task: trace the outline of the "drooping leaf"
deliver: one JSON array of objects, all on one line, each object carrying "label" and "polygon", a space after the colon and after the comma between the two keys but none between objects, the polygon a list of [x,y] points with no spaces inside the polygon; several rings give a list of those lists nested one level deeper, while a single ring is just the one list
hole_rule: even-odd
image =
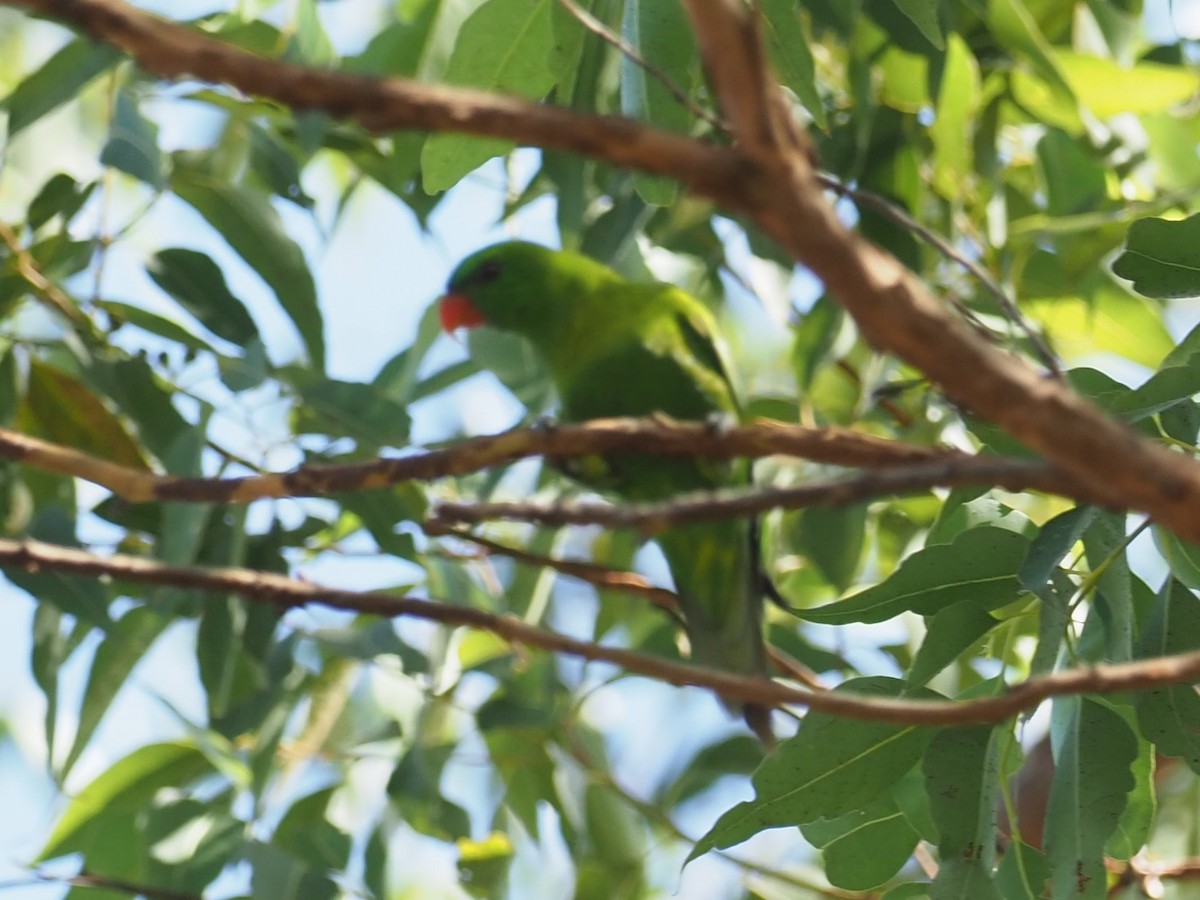
[{"label": "drooping leaf", "polygon": [[810,39],[805,29],[797,3],[793,0],[764,0],[760,4],[767,46],[782,83],[794,93],[812,117],[815,125],[822,129],[827,128],[827,119],[817,86],[815,63],[810,45]]},{"label": "drooping leaf", "polygon": [[[724,849],[744,841],[763,830],[843,816],[877,798],[918,761],[933,734],[932,728],[852,720],[812,711],[804,719],[796,736],[777,747],[752,776],[756,797],[728,810],[690,852],[689,861],[715,849]],[[876,676],[849,680],[835,690],[878,697],[898,695],[904,686],[895,679]],[[935,699],[934,692],[920,689],[905,696]]]},{"label": "drooping leaf", "polygon": [[829,624],[843,624],[851,622],[880,622],[906,611],[932,615],[958,602],[970,602],[983,610],[994,609],[1014,600],[1021,589],[1017,573],[1029,544],[1028,539],[1009,530],[988,526],[964,531],[953,543],[927,547],[904,560],[889,579],[844,600],[811,609],[797,610],[794,614],[808,621]]},{"label": "drooping leaf", "polygon": [[143,657],[157,638],[170,623],[169,619],[150,607],[144,606],[131,609],[117,621],[96,650],[83,694],[74,741],[61,767],[60,776],[65,778],[88,745],[96,729],[119,692],[126,683],[134,667]]},{"label": "drooping leaf", "polygon": [[118,417],[112,413],[104,403],[81,382],[59,369],[34,361],[30,365],[23,416],[31,428],[46,439],[120,464],[140,469],[149,469],[138,443]]},{"label": "drooping leaf", "polygon": [[1161,299],[1200,296],[1200,265],[1196,260],[1194,249],[1200,236],[1200,213],[1181,220],[1170,220],[1154,217],[1139,219],[1130,226],[1125,249],[1113,263],[1113,273],[1133,282],[1133,289],[1146,296]]},{"label": "drooping leaf", "polygon": [[932,816],[939,832],[938,847],[941,864],[930,895],[937,897],[971,897],[1000,899],[992,878],[997,838],[997,809],[999,798],[994,788],[1000,773],[996,730],[989,726],[961,726],[943,729],[934,736],[925,752],[923,767]]},{"label": "drooping leaf", "polygon": [[13,138],[21,131],[61,105],[77,97],[86,85],[120,59],[120,52],[108,44],[79,38],[69,43],[53,55],[34,73],[25,77],[3,101],[3,107],[8,111],[8,138]]},{"label": "drooping leaf", "polygon": [[183,742],[144,745],[117,762],[74,796],[38,856],[38,860],[46,860],[86,849],[89,843],[101,836],[110,821],[130,818],[144,809],[161,788],[180,788],[211,770],[210,764],[194,745]]},{"label": "drooping leaf", "polygon": [[[676,93],[688,97],[691,86],[691,70],[696,54],[696,47],[690,26],[679,0],[625,0],[621,35],[655,71],[622,54],[620,62],[620,94],[621,110],[625,115],[676,131],[687,131],[691,115]],[[675,201],[679,185],[665,177],[637,174],[634,181],[639,194],[648,204],[664,206]],[[663,83],[664,78],[670,83],[670,87]]]},{"label": "drooping leaf", "polygon": [[[1169,685],[1136,694],[1135,698],[1138,726],[1142,734],[1157,747],[1158,752],[1168,756],[1179,757],[1195,772],[1200,773],[1200,697],[1191,685]],[[1173,578],[1166,582],[1157,597],[1157,602],[1146,625],[1137,649],[1137,657],[1147,659],[1200,649],[1200,600],[1179,581]]]},{"label": "drooping leaf", "polygon": [[1108,896],[1103,853],[1105,845],[1118,826],[1130,792],[1136,785],[1130,768],[1138,756],[1137,741],[1122,717],[1097,700],[1073,698],[1065,702],[1073,707],[1056,753],[1056,770],[1046,814],[1046,853],[1051,872],[1054,900],[1098,900]]},{"label": "drooping leaf", "polygon": [[[176,194],[196,209],[209,223],[270,287],[299,333],[315,367],[322,371],[325,363],[325,347],[322,318],[317,302],[315,285],[301,249],[283,228],[280,218],[266,197],[222,180],[196,166],[181,166],[177,164],[171,185]],[[202,283],[213,284],[211,272]]]},{"label": "drooping leaf", "polygon": [[[550,61],[554,39],[550,15],[551,0],[488,0],[469,17],[460,30],[444,77],[448,83],[512,94],[536,100],[545,95],[555,83]],[[446,134],[436,134],[425,142],[421,155],[423,185],[426,193],[435,193],[449,188],[488,159],[507,152],[514,146],[511,141]]]},{"label": "drooping leaf", "polygon": [[142,115],[135,96],[130,89],[124,88],[117,93],[108,142],[100,153],[100,161],[142,181],[155,190],[162,190],[166,184],[167,157],[158,146],[158,127]]},{"label": "drooping leaf", "polygon": [[157,284],[215,335],[241,346],[258,336],[258,330],[242,302],[229,290],[223,273],[208,255],[198,251],[181,248],[168,248],[157,252],[147,265],[147,272]]},{"label": "drooping leaf", "polygon": [[863,891],[877,887],[893,876],[909,859],[920,838],[898,807],[893,797],[885,795],[859,809],[840,817],[801,825],[800,830],[806,840],[821,850],[825,872],[831,883],[846,890]]}]

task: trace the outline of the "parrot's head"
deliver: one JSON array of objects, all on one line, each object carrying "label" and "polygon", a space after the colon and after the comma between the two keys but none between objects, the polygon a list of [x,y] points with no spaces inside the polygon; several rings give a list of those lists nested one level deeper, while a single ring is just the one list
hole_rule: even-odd
[{"label": "parrot's head", "polygon": [[461,262],[451,275],[446,292],[439,301],[439,315],[442,326],[447,332],[484,325],[528,335],[537,330],[555,294],[556,273],[561,274],[563,254],[536,244],[512,241],[495,244],[478,251]]}]

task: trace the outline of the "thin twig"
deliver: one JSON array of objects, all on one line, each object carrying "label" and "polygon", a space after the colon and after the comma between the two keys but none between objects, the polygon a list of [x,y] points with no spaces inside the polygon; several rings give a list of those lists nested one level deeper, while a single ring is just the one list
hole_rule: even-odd
[{"label": "thin twig", "polygon": [[589,12],[576,4],[573,0],[558,0],[556,1],[588,31],[612,46],[631,61],[660,83],[676,101],[694,115],[712,125],[717,131],[727,134],[730,126],[714,114],[695,103],[687,94],[666,72],[643,57],[633,45],[615,33]]},{"label": "thin twig", "polygon": [[952,246],[944,237],[911,217],[907,212],[884,196],[870,191],[851,187],[828,173],[817,173],[816,178],[821,185],[840,195],[848,197],[858,204],[870,208],[919,237],[948,259],[958,264],[976,279],[989,295],[993,297],[1009,321],[1022,331],[1049,372],[1056,377],[1061,377],[1060,365],[1056,355],[1043,336],[1020,311],[1016,304],[983,266]]},{"label": "thin twig", "polygon": [[67,319],[72,325],[91,327],[91,323],[63,291],[40,271],[36,261],[32,256],[21,244],[16,234],[6,222],[0,220],[0,238],[12,254],[15,270],[35,291],[34,296],[41,300],[44,306]]},{"label": "thin twig", "polygon": [[[562,560],[536,554],[500,543],[464,529],[433,527],[426,528],[432,534],[449,536],[475,544],[495,554],[501,555],[523,564],[544,567],[585,582],[599,589],[612,590],[642,597],[672,617],[678,626],[683,626],[678,595],[672,591],[652,585],[644,576],[637,573],[579,561]],[[768,660],[778,673],[816,690],[827,690],[828,686],[823,683],[815,671],[776,647],[766,645]]]},{"label": "thin twig", "polygon": [[1037,489],[1047,470],[1038,461],[995,457],[975,457],[968,460],[921,463],[837,479],[792,486],[693,494],[658,503],[612,505],[592,502],[536,503],[532,502],[440,503],[431,514],[434,528],[450,523],[473,524],[496,520],[515,520],[548,526],[597,525],[607,528],[635,528],[647,536],[681,524],[756,516],[773,509],[793,509],[820,506],[836,507],[896,494],[970,484],[992,484],[1011,490]]},{"label": "thin twig", "polygon": [[548,568],[559,573],[575,578],[601,590],[616,590],[642,597],[661,610],[670,614],[680,626],[684,622],[679,612],[679,598],[674,592],[654,585],[637,573],[580,561],[556,559],[509,546],[460,528],[438,527],[437,523],[429,523],[426,530],[431,534],[451,537],[478,545],[491,553],[509,558],[526,565]]}]

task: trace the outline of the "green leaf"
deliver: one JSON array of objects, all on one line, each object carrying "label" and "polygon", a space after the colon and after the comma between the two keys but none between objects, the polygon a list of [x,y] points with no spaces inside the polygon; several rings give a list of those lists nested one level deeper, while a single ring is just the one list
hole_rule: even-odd
[{"label": "green leaf", "polygon": [[527,340],[513,334],[485,327],[471,330],[468,336],[468,347],[471,358],[480,369],[491,373],[509,390],[524,407],[534,414],[540,414],[549,409],[555,391],[546,368]]},{"label": "green leaf", "polygon": [[[919,760],[936,729],[853,720],[815,711],[805,716],[796,735],[774,750],[752,777],[756,799],[739,804],[724,814],[690,852],[688,862],[714,849],[729,848],[766,829],[808,823],[823,818],[837,818],[865,806],[888,789]],[[894,697],[903,693],[908,697],[930,699],[939,696],[931,691],[904,692],[902,681],[876,676],[849,680],[838,686],[834,691],[870,697]]]},{"label": "green leaf", "polygon": [[1068,554],[1100,512],[1095,507],[1075,507],[1059,515],[1044,524],[1030,546],[1018,574],[1021,586],[1032,592],[1046,585],[1064,557]]},{"label": "green leaf", "polygon": [[87,746],[100,722],[121,689],[127,682],[134,667],[143,657],[171,620],[150,607],[133,607],[117,621],[96,650],[84,690],[74,741],[60,771],[60,778],[65,778]]},{"label": "green leaf", "polygon": [[[686,97],[690,94],[692,68],[697,52],[690,24],[679,0],[625,0],[622,21],[622,36],[641,56]],[[671,130],[685,132],[690,128],[691,114],[663,83],[643,66],[623,54],[620,58],[620,106],[622,114]],[[635,174],[634,183],[638,193],[649,205],[670,206],[678,197],[678,183],[665,177]]]},{"label": "green leaf", "polygon": [[23,79],[3,101],[3,107],[8,111],[8,136],[10,140],[22,130],[61,105],[78,97],[89,82],[116,63],[121,57],[121,52],[108,44],[79,39],[69,43],[53,55],[35,72]]},{"label": "green leaf", "polygon": [[[936,118],[928,131],[934,146],[932,184],[939,193],[947,197],[961,196],[971,188],[974,174],[973,146],[974,130],[981,99],[979,65],[967,44],[956,34],[951,34],[946,53],[936,106]],[[930,7],[924,0],[917,0],[917,5]]]},{"label": "green leaf", "polygon": [[909,685],[923,685],[967,650],[977,646],[983,637],[998,624],[997,620],[973,601],[963,601],[952,605],[937,612],[927,620],[925,635],[905,679]]},{"label": "green leaf", "polygon": [[250,900],[278,900],[282,898],[295,898],[299,900],[333,900],[341,895],[338,885],[324,872],[310,865],[307,860],[299,860],[271,845],[255,841],[250,843],[245,849],[245,858],[251,868],[251,891]]},{"label": "green leaf", "polygon": [[992,880],[997,834],[997,810],[999,795],[995,788],[1000,776],[996,728],[989,726],[960,726],[942,729],[931,739],[922,763],[931,813],[939,834],[938,846],[940,865],[930,897],[998,898],[999,894]]},{"label": "green leaf", "polygon": [[1143,849],[1150,837],[1152,824],[1157,810],[1155,782],[1155,771],[1158,748],[1140,732],[1133,705],[1123,702],[1113,703],[1113,710],[1123,718],[1136,738],[1138,747],[1138,755],[1131,767],[1135,785],[1128,795],[1126,805],[1117,828],[1105,844],[1104,855],[1109,858],[1129,860]]},{"label": "green leaf", "polygon": [[337,62],[337,53],[318,16],[316,0],[300,0],[296,3],[291,32],[291,36],[284,58],[323,68]]},{"label": "green leaf", "polygon": [[808,621],[830,624],[882,622],[908,610],[928,616],[957,603],[967,601],[984,610],[994,609],[1013,601],[1021,590],[1017,573],[1029,545],[1028,539],[1011,531],[993,527],[979,527],[962,533],[952,543],[927,547],[906,558],[886,581],[841,601],[811,609],[795,611],[795,615]]},{"label": "green leaf", "polygon": [[806,840],[821,850],[826,875],[834,886],[853,891],[867,891],[880,885],[896,874],[909,859],[919,840],[919,835],[909,824],[891,796],[883,796],[864,807],[839,818],[801,825],[800,830]]},{"label": "green leaf", "polygon": [[1036,536],[1036,528],[1025,514],[976,487],[970,487],[953,490],[941,509],[926,538],[926,546],[949,543],[965,532],[982,527],[995,527],[1019,533],[1031,538]]},{"label": "green leaf", "polygon": [[[161,460],[172,458],[181,439],[187,439],[196,426],[182,417],[173,405],[171,389],[154,372],[147,361],[141,357],[111,360],[100,355],[92,358],[85,374],[90,384],[103,391],[135,424],[140,438],[146,448]],[[178,475],[200,475],[199,469],[172,468],[171,473]]]},{"label": "green leaf", "polygon": [[1200,87],[1200,79],[1185,66],[1140,62],[1132,66],[1123,66],[1114,59],[1057,49],[1056,58],[1061,70],[1076,96],[1099,118],[1104,119],[1120,114],[1138,115],[1165,111],[1190,99]]},{"label": "green leaf", "polygon": [[250,144],[250,167],[272,193],[305,209],[312,209],[316,202],[304,191],[301,181],[301,164],[296,155],[287,149],[277,134],[263,127],[250,125],[247,132]]},{"label": "green leaf", "polygon": [[158,126],[141,115],[135,94],[127,87],[118,91],[111,123],[109,139],[101,152],[100,163],[120,170],[145,183],[156,190],[163,190],[166,185],[167,158],[158,147]]},{"label": "green leaf", "polygon": [[403,446],[408,440],[410,418],[404,406],[397,403],[371,385],[327,379],[321,379],[296,386],[302,403],[295,411],[295,426],[298,432],[350,437],[364,447]]},{"label": "green leaf", "polygon": [[44,731],[46,742],[46,758],[52,760],[56,758],[56,738],[59,703],[59,672],[68,655],[68,644],[64,631],[63,613],[50,603],[37,603],[34,608],[30,662],[30,670],[46,701],[44,720]]},{"label": "green leaf", "polygon": [[1133,282],[1133,288],[1144,296],[1160,299],[1200,296],[1200,260],[1195,251],[1200,235],[1200,212],[1182,220],[1169,220],[1161,218],[1145,218],[1135,221],[1129,228],[1125,249],[1114,262],[1112,268],[1114,274]]},{"label": "green leaf", "polygon": [[[1165,756],[1180,757],[1193,772],[1200,773],[1200,699],[1192,685],[1169,685],[1135,694],[1134,700],[1139,730]],[[1179,581],[1173,578],[1167,580],[1157,597],[1157,601],[1145,626],[1137,650],[1137,658],[1145,659],[1200,650],[1200,600]]]},{"label": "green leaf", "polygon": [[1106,274],[1091,287],[1090,293],[1080,296],[1054,296],[1022,301],[1022,309],[1053,336],[1055,347],[1068,359],[1077,359],[1100,350],[1119,355],[1148,368],[1157,368],[1175,343],[1163,320],[1158,305],[1114,282]]},{"label": "green leaf", "polygon": [[[198,211],[210,224],[271,288],[298,331],[315,367],[323,371],[325,363],[325,347],[321,314],[318,306],[314,282],[301,249],[284,230],[280,218],[265,196],[220,179],[193,166],[185,167],[177,165],[171,185],[178,196]],[[202,283],[213,284],[211,273]],[[188,268],[188,274],[195,274],[195,268]]]},{"label": "green leaf", "polygon": [[1125,514],[1121,513],[1103,512],[1096,516],[1082,537],[1089,566],[1093,573],[1098,573],[1096,602],[1105,634],[1105,659],[1115,662],[1125,662],[1131,659],[1135,614],[1133,603],[1133,584],[1126,552]]},{"label": "green leaf", "polygon": [[392,5],[396,21],[391,22],[376,33],[360,55],[345,59],[343,66],[349,71],[406,77],[417,76],[423,53],[427,47],[437,16],[444,4],[436,0],[411,0],[405,3]]},{"label": "green leaf", "polygon": [[397,525],[406,522],[420,522],[424,520],[427,508],[427,502],[420,486],[410,483],[337,495],[333,498],[342,504],[343,508],[357,515],[382,552],[408,559],[415,559],[417,554],[411,533],[396,532]]},{"label": "green leaf", "polygon": [[1042,181],[1046,194],[1046,210],[1050,216],[1068,216],[1090,211],[1102,206],[1107,197],[1106,168],[1100,165],[1095,156],[1084,143],[1057,129],[1049,129],[1037,145],[1038,160],[1042,171]]},{"label": "green leaf", "polygon": [[260,334],[242,302],[230,292],[222,272],[215,262],[203,252],[181,248],[169,248],[157,252],[146,266],[147,272],[158,285],[215,335],[236,344],[243,345]]},{"label": "green leaf", "polygon": [[945,47],[945,42],[940,24],[938,20],[938,4],[927,0],[891,0],[901,13],[912,21],[921,33],[935,48],[940,50]]},{"label": "green leaf", "polygon": [[797,387],[804,393],[811,387],[818,370],[827,362],[826,357],[832,348],[844,318],[841,308],[827,296],[823,295],[815,302],[795,328],[791,355],[796,377]]},{"label": "green leaf", "polygon": [[1050,875],[1049,866],[1043,853],[1015,839],[1004,855],[997,872],[996,882],[1005,900],[1025,900],[1044,897],[1043,889]]},{"label": "green leaf", "polygon": [[732,774],[750,775],[762,760],[762,745],[755,739],[745,734],[730,737],[702,748],[680,768],[677,777],[658,792],[659,802],[663,807],[675,807],[712,786],[717,779]]},{"label": "green leaf", "polygon": [[71,177],[63,173],[58,173],[49,179],[30,203],[27,212],[27,225],[35,231],[55,216],[61,216],[64,223],[69,222],[82,207],[93,192],[96,186],[96,182],[80,185]]},{"label": "green leaf", "polygon": [[[1028,63],[1038,75],[1043,86],[1064,109],[1073,108],[1076,102],[1072,89],[1059,62],[1059,57],[1022,0],[993,0],[988,6],[988,21],[994,36],[1014,57]],[[1078,112],[1072,112],[1072,118],[1078,122]]]},{"label": "green leaf", "polygon": [[272,836],[272,844],[284,850],[297,859],[302,859],[318,867],[334,870],[343,869],[348,863],[351,847],[350,836],[330,822],[327,815],[334,788],[326,788],[296,800],[290,807],[277,826]]},{"label": "green leaf", "polygon": [[1047,857],[1050,866],[1054,900],[1101,900],[1108,895],[1103,853],[1106,843],[1118,827],[1130,792],[1136,786],[1130,768],[1138,756],[1137,741],[1122,717],[1101,703],[1090,699],[1073,698],[1066,701],[1056,700],[1054,704],[1067,703],[1072,711],[1057,743],[1055,776],[1051,788],[1046,817]]},{"label": "green leaf", "polygon": [[[521,96],[533,100],[541,99],[555,83],[549,63],[554,44],[550,13],[551,0],[488,0],[463,23],[444,76],[447,83]],[[488,159],[507,152],[515,145],[510,141],[439,133],[431,136],[424,144],[421,155],[423,187],[430,194],[448,189]]]},{"label": "green leaf", "polygon": [[817,128],[827,128],[827,119],[816,82],[815,62],[812,54],[811,43],[795,0],[760,0],[759,7],[763,18],[764,36],[772,61],[783,85],[792,91],[812,117]]},{"label": "green leaf", "polygon": [[216,350],[206,341],[173,320],[133,305],[115,301],[99,301],[97,305],[108,313],[115,328],[129,325],[183,346],[194,352],[209,352],[217,355]]},{"label": "green leaf", "polygon": [[595,856],[604,862],[605,866],[621,870],[625,873],[642,873],[641,863],[647,851],[647,834],[641,821],[628,801],[610,787],[593,783],[586,786],[584,799],[587,833],[592,843]]},{"label": "green leaf", "polygon": [[415,745],[400,759],[389,780],[387,791],[400,813],[411,827],[422,833],[444,840],[451,840],[470,836],[470,823],[466,811],[442,795],[439,784],[443,769],[450,757],[457,749],[455,744]]},{"label": "green leaf", "polygon": [[412,344],[382,367],[373,382],[374,386],[391,399],[400,404],[407,405],[414,400],[414,391],[418,383],[419,371],[429,352],[442,332],[436,304],[431,304],[423,313],[418,323],[417,332]]},{"label": "green leaf", "polygon": [[154,744],[142,747],[120,760],[75,795],[57,823],[48,841],[38,855],[38,860],[42,861],[86,849],[89,843],[97,838],[111,819],[127,819],[144,811],[158,791],[164,788],[182,789],[200,776],[212,771],[210,764],[192,743],[176,742]]},{"label": "green leaf", "polygon": [[867,503],[841,507],[813,507],[804,510],[797,516],[795,546],[820,572],[825,579],[839,591],[844,591],[852,582],[862,557],[866,537]]}]

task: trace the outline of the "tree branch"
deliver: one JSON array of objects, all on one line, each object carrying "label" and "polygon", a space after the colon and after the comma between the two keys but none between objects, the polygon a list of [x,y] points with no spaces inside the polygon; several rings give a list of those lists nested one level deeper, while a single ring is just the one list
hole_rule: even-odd
[{"label": "tree branch", "polygon": [[794,486],[693,494],[658,503],[612,505],[589,502],[542,504],[527,502],[439,503],[431,515],[433,527],[442,528],[448,523],[471,524],[500,519],[530,522],[546,526],[597,525],[606,528],[635,528],[647,536],[683,524],[732,518],[753,517],[775,508],[793,509],[820,506],[842,506],[883,496],[925,490],[936,486],[951,487],[977,484],[997,485],[1012,491],[1040,488],[1036,483],[1047,474],[1044,465],[1036,461],[995,457],[967,457],[963,459],[921,463],[843,478]]},{"label": "tree branch", "polygon": [[227,593],[289,609],[311,604],[386,617],[410,616],[436,622],[488,631],[513,643],[616,665],[627,671],[673,684],[703,687],[734,701],[769,706],[796,705],[850,718],[915,725],[984,724],[1000,722],[1056,696],[1152,689],[1200,680],[1200,651],[1127,663],[1076,668],[1028,680],[994,696],[966,701],[922,701],[861,696],[848,692],[808,690],[761,678],[738,675],[576,639],[530,625],[513,617],[427,599],[333,589],[271,573],[245,569],[172,566],[137,557],[118,555],[102,557],[77,549],[34,541],[0,540],[0,568],[58,572]]},{"label": "tree branch", "polygon": [[[784,455],[824,464],[879,469],[925,462],[940,462],[971,467],[976,459],[995,461],[949,448],[912,445],[842,428],[808,428],[765,419],[726,429],[659,416],[643,419],[603,419],[577,424],[529,428],[462,440],[446,448],[406,456],[339,465],[313,465],[288,472],[230,478],[202,478],[161,475],[116,463],[0,427],[0,458],[91,482],[130,502],[158,501],[244,503],[259,499],[326,495],[341,491],[378,489],[406,481],[425,480],[464,474],[534,456],[561,459],[612,452],[629,452],[722,459]],[[1087,491],[1043,464],[1013,460],[1030,480],[1027,485],[1051,492],[1086,499]]]},{"label": "tree branch", "polygon": [[197,30],[189,29],[143,12],[120,0],[1,0],[4,4],[65,22],[131,55],[143,70],[171,81],[191,77],[232,86],[247,94],[268,97],[297,110],[321,110],[378,134],[405,129],[454,132],[509,139],[521,144],[552,148],[606,159],[614,164],[672,176],[703,190],[733,195],[740,167],[734,153],[623,117],[590,115],[555,106],[470,89],[319,69],[254,55]]}]

